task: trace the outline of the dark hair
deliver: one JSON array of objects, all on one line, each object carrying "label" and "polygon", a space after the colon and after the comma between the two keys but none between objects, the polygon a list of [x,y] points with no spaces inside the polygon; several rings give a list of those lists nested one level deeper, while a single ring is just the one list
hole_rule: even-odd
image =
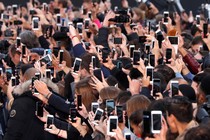
[{"label": "dark hair", "polygon": [[200,86],[199,86],[201,90],[202,90],[205,95],[210,95],[210,85],[209,87],[210,79],[210,75],[208,75],[204,77],[200,83]]},{"label": "dark hair", "polygon": [[129,74],[129,75],[131,79],[136,79],[144,77],[143,76],[143,74],[136,68],[132,68]]},{"label": "dark hair", "polygon": [[199,73],[194,76],[193,81],[199,84],[202,80],[202,79],[208,75],[208,73],[202,72],[203,73]]},{"label": "dark hair", "polygon": [[17,49],[14,44],[12,45],[10,45],[9,50],[9,51],[14,58],[15,53],[16,54],[20,55],[21,54],[18,50],[17,52]]},{"label": "dark hair", "polygon": [[210,138],[210,130],[209,126],[205,125],[201,125],[197,127],[195,127],[193,128],[188,131],[187,132],[184,138],[184,140],[209,140]]},{"label": "dark hair", "polygon": [[201,36],[197,36],[195,37],[194,37],[191,43],[193,45],[199,44],[199,43],[203,44],[203,41]]},{"label": "dark hair", "polygon": [[167,98],[166,103],[166,110],[167,110],[169,117],[172,113],[178,121],[184,123],[189,123],[193,118],[193,108],[191,103],[188,99],[187,97],[181,96],[175,96],[172,98]]},{"label": "dark hair", "polygon": [[129,118],[130,122],[131,123],[137,125],[137,126],[142,122],[143,118],[143,111],[142,110],[138,110],[134,112],[133,112]]},{"label": "dark hair", "polygon": [[175,78],[175,74],[173,70],[173,68],[172,70],[169,66],[165,65],[159,65],[155,67],[155,70],[163,75],[165,78],[166,83],[168,83],[171,79]]},{"label": "dark hair", "polygon": [[21,43],[25,44],[28,49],[36,48],[40,46],[39,43],[38,39],[34,32],[27,30],[24,31],[20,33]]},{"label": "dark hair", "polygon": [[81,65],[81,69],[84,69],[88,71],[86,72],[90,72],[89,65],[90,65],[92,56],[95,56],[96,58],[96,67],[99,67],[99,60],[97,56],[95,54],[91,53],[86,53],[84,54],[83,54],[81,58],[82,60]]},{"label": "dark hair", "polygon": [[166,119],[166,106],[165,108],[166,103],[166,99],[164,98],[165,99],[156,100],[152,102],[151,103],[148,108],[148,111],[157,110],[163,111],[162,112],[163,115]]},{"label": "dark hair", "polygon": [[58,5],[60,5],[61,4],[63,8],[67,8],[68,6],[68,1],[66,0],[58,0]]},{"label": "dark hair", "polygon": [[116,99],[116,103],[123,106],[124,110],[126,110],[126,103],[131,97],[132,96],[130,91],[121,91],[118,95]]}]

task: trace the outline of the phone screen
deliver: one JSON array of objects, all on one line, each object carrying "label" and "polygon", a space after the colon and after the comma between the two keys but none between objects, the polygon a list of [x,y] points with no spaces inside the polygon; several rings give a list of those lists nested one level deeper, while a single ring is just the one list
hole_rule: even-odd
[{"label": "phone screen", "polygon": [[178,45],[178,37],[174,36],[171,36],[167,38],[169,39],[169,40],[172,45]]},{"label": "phone screen", "polygon": [[131,135],[125,135],[125,139],[127,140],[131,140]]},{"label": "phone screen", "polygon": [[43,64],[43,63],[48,64],[52,61],[51,60],[50,55],[46,55],[46,56],[41,59],[40,58],[40,63]]},{"label": "phone screen", "polygon": [[9,81],[11,79],[12,75],[12,69],[10,68],[6,68],[6,73],[7,81]]},{"label": "phone screen", "polygon": [[153,77],[153,68],[147,68],[147,76],[150,76],[150,81],[152,81]]},{"label": "phone screen", "polygon": [[73,108],[71,108],[70,111],[71,118],[71,122],[75,123],[76,122],[75,117],[76,119],[77,110]]},{"label": "phone screen", "polygon": [[196,17],[196,22],[197,26],[200,26],[200,16],[198,14]]},{"label": "phone screen", "polygon": [[89,29],[89,25],[90,21],[89,20],[85,20],[85,29]]},{"label": "phone screen", "polygon": [[167,23],[168,23],[169,12],[168,14],[168,12],[164,12],[164,22]]},{"label": "phone screen", "polygon": [[209,24],[205,23],[203,25],[203,38],[207,38],[208,29],[208,25]]},{"label": "phone screen", "polygon": [[51,71],[49,70],[47,71],[46,72],[46,78],[51,78]]},{"label": "phone screen", "polygon": [[49,129],[50,126],[50,125],[54,124],[54,117],[48,116],[47,119],[47,127],[49,130],[50,128]]},{"label": "phone screen", "polygon": [[72,70],[76,73],[79,71],[81,63],[81,61],[76,59],[74,65],[74,69]]},{"label": "phone screen", "polygon": [[105,60],[108,58],[109,52],[107,49],[108,48],[103,48],[102,51],[102,55],[103,63],[107,63],[109,61]]},{"label": "phone screen", "polygon": [[146,44],[145,46],[146,52],[146,54],[150,54],[150,45]]},{"label": "phone screen", "polygon": [[61,16],[59,15],[57,15],[57,21],[56,19],[57,24],[61,24]]},{"label": "phone screen", "polygon": [[106,103],[106,105],[108,116],[111,114],[114,109],[115,103],[114,105],[114,100],[107,100]]},{"label": "phone screen", "polygon": [[98,104],[94,104],[96,105],[92,105],[92,110],[95,114],[98,107],[99,107]]},{"label": "phone screen", "polygon": [[110,119],[110,127],[109,132],[113,132],[113,129],[117,129],[117,119]]},{"label": "phone screen", "polygon": [[118,118],[118,122],[121,123],[123,123],[123,107],[121,106],[116,106],[116,110]]},{"label": "phone screen", "polygon": [[24,45],[22,45],[22,56],[23,58],[26,53],[26,46]]},{"label": "phone screen", "polygon": [[140,60],[140,55],[141,55],[139,51],[134,51],[133,58],[133,65],[139,65],[139,63],[138,63]]},{"label": "phone screen", "polygon": [[179,87],[179,83],[171,83],[171,89],[172,87],[171,92],[172,90],[172,96],[178,95]]},{"label": "phone screen", "polygon": [[153,95],[154,97],[158,95],[155,94],[162,91],[161,90],[160,83],[161,85],[160,79],[153,79]]},{"label": "phone screen", "polygon": [[80,24],[77,24],[77,28],[80,35],[82,32],[82,26],[84,25]]},{"label": "phone screen", "polygon": [[152,67],[155,67],[155,55],[151,54],[149,56],[149,61],[151,62],[149,62]]},{"label": "phone screen", "polygon": [[114,38],[114,44],[122,44],[122,38]]},{"label": "phone screen", "polygon": [[36,101],[36,115],[40,117],[43,117],[43,106],[42,102],[38,101],[37,103]]},{"label": "phone screen", "polygon": [[167,60],[171,59],[172,55],[172,49],[168,48],[166,50],[166,63],[168,64],[171,63]]},{"label": "phone screen", "polygon": [[60,50],[60,51],[59,64],[62,64],[63,58],[63,50]]},{"label": "phone screen", "polygon": [[151,113],[148,111],[144,111],[143,114],[143,132],[146,136],[146,134],[150,134],[151,128],[150,129],[151,123]]},{"label": "phone screen", "polygon": [[38,29],[39,27],[39,19],[37,18],[38,19],[33,19],[33,27],[34,29]]},{"label": "phone screen", "polygon": [[162,121],[161,116],[162,118],[161,114],[152,114],[153,116],[152,115],[153,121],[152,119],[153,123],[153,130],[161,130],[161,119]]},{"label": "phone screen", "polygon": [[16,77],[13,77],[11,78],[12,82],[12,87],[15,86],[16,86]]},{"label": "phone screen", "polygon": [[103,112],[99,110],[97,110],[96,113],[94,120],[100,120],[103,114]]},{"label": "phone screen", "polygon": [[133,58],[133,53],[135,48],[134,47],[130,47],[130,51],[129,49],[130,53],[130,58]]},{"label": "phone screen", "polygon": [[18,48],[21,44],[20,38],[17,38],[16,42],[17,40],[17,46]]},{"label": "phone screen", "polygon": [[146,38],[148,37],[145,36],[139,36],[139,43],[145,43],[146,42]]},{"label": "phone screen", "polygon": [[95,56],[92,56],[92,59],[93,69],[97,68],[96,67],[96,60]]},{"label": "phone screen", "polygon": [[77,109],[80,110],[81,110],[82,104],[82,95],[77,95]]}]

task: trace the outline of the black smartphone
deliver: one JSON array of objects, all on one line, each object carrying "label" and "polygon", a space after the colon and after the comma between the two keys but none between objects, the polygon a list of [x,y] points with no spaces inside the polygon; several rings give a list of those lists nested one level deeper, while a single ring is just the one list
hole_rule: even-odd
[{"label": "black smartphone", "polygon": [[119,123],[123,123],[123,106],[117,105],[116,108],[116,112],[118,117],[118,121]]},{"label": "black smartphone", "polygon": [[18,7],[17,5],[12,5],[13,13],[13,15],[17,15],[17,11]]},{"label": "black smartphone", "polygon": [[114,38],[114,44],[122,44],[122,38]]},{"label": "black smartphone", "polygon": [[91,46],[90,42],[84,42],[86,49],[86,50],[90,50],[90,46]]},{"label": "black smartphone", "polygon": [[12,84],[12,88],[14,86],[16,86],[16,77],[12,76],[14,77],[11,77]]},{"label": "black smartphone", "polygon": [[74,123],[76,122],[77,110],[75,108],[71,108],[70,110],[70,114],[71,122]]},{"label": "black smartphone", "polygon": [[37,80],[38,80],[38,74],[37,76],[35,72],[35,77],[32,78],[32,84],[31,82],[32,89],[32,93],[35,94],[39,94],[39,93],[34,86],[34,81]]},{"label": "black smartphone", "polygon": [[147,76],[150,76],[150,81],[152,81],[153,77],[154,67],[148,66],[146,68],[146,72]]},{"label": "black smartphone", "polygon": [[154,54],[150,54],[149,57],[149,62],[150,66],[155,67],[155,55]]},{"label": "black smartphone", "polygon": [[60,13],[60,9],[58,8],[54,8],[54,14],[59,14]]},{"label": "black smartphone", "polygon": [[59,64],[62,64],[63,58],[63,56],[64,50],[60,50],[59,53]]},{"label": "black smartphone", "polygon": [[149,20],[148,25],[148,34],[150,34],[151,28],[151,22]]},{"label": "black smartphone", "polygon": [[208,30],[208,23],[204,23],[203,26],[203,38],[207,38]]},{"label": "black smartphone", "polygon": [[140,51],[134,50],[133,53],[133,65],[139,65],[139,63],[141,55]]},{"label": "black smartphone", "polygon": [[106,104],[107,114],[109,117],[115,108],[115,103],[113,99],[109,99],[111,100],[106,100]]},{"label": "black smartphone", "polygon": [[122,70],[123,64],[123,63],[119,61],[118,63],[117,61],[117,68],[121,70]]},{"label": "black smartphone", "polygon": [[172,55],[172,49],[171,48],[167,48],[166,51],[166,64],[170,64],[169,59],[171,59]]},{"label": "black smartphone", "polygon": [[179,89],[179,82],[177,81],[171,81],[170,84],[170,88],[172,96],[174,96],[178,95]]},{"label": "black smartphone", "polygon": [[102,109],[98,108],[97,108],[95,112],[95,115],[94,120],[98,120],[99,121],[103,115],[103,111],[104,112]]},{"label": "black smartphone", "polygon": [[83,59],[77,58],[76,58],[74,62],[73,71],[75,73],[77,73],[79,71],[82,60]]},{"label": "black smartphone", "polygon": [[60,14],[56,14],[56,23],[60,25],[61,23],[61,15]]},{"label": "black smartphone", "polygon": [[54,124],[54,116],[52,115],[47,115],[47,125],[46,129],[49,130],[53,129],[49,127],[51,126],[50,125]]},{"label": "black smartphone", "polygon": [[41,101],[37,101],[36,104],[36,109],[35,114],[40,117],[43,117],[43,103]]},{"label": "black smartphone", "polygon": [[33,9],[32,8],[29,12],[29,14],[33,16],[34,15],[38,13]]},{"label": "black smartphone", "polygon": [[151,49],[150,44],[145,44],[145,51],[148,56],[150,53],[150,47]]},{"label": "black smartphone", "polygon": [[146,38],[148,37],[145,36],[139,36],[139,43],[145,43],[146,42]]},{"label": "black smartphone", "polygon": [[80,110],[82,109],[82,95],[77,95],[77,109]]},{"label": "black smartphone", "polygon": [[89,29],[90,21],[90,19],[85,19],[84,25],[86,30]]},{"label": "black smartphone", "polygon": [[54,47],[53,49],[53,53],[57,58],[59,53],[60,47]]},{"label": "black smartphone", "polygon": [[93,65],[93,69],[97,68],[96,67],[96,57],[94,56],[92,56],[91,61]]},{"label": "black smartphone", "polygon": [[131,45],[129,46],[130,58],[133,58],[133,53],[135,49],[135,45]]},{"label": "black smartphone", "polygon": [[164,11],[163,15],[164,13],[164,23],[167,24],[168,22],[169,12],[168,11]]},{"label": "black smartphone", "polygon": [[26,53],[26,46],[24,45],[22,45],[22,57],[25,57]]},{"label": "black smartphone", "polygon": [[103,63],[107,63],[108,61],[109,60],[105,60],[108,58],[109,52],[107,48],[103,48],[102,51],[102,55]]},{"label": "black smartphone", "polygon": [[146,136],[150,135],[151,131],[151,112],[149,111],[143,111],[143,134]]},{"label": "black smartphone", "polygon": [[153,93],[153,97],[156,97],[158,95],[155,93],[161,92],[161,80],[156,78],[154,79],[153,80],[153,91],[152,89]]},{"label": "black smartphone", "polygon": [[196,15],[196,26],[200,26],[200,15]]}]

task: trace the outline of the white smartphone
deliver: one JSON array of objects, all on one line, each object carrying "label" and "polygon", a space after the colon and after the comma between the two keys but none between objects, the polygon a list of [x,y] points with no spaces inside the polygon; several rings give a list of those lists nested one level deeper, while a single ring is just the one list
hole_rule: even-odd
[{"label": "white smartphone", "polygon": [[64,50],[59,50],[59,67],[61,65],[63,60],[63,56]]},{"label": "white smartphone", "polygon": [[45,72],[45,77],[51,79],[51,70],[50,69],[46,69]]},{"label": "white smartphone", "polygon": [[37,17],[33,17],[32,22],[32,29],[35,30],[39,30],[39,18]]},{"label": "white smartphone", "polygon": [[90,30],[89,29],[90,22],[90,18],[86,18],[84,21],[85,32],[86,31]]},{"label": "white smartphone", "polygon": [[42,64],[43,63],[48,64],[53,61],[52,60],[52,59],[50,55],[48,53],[45,57],[44,55],[40,60],[37,61],[40,62]]},{"label": "white smartphone", "polygon": [[82,35],[83,23],[82,22],[78,22],[76,26],[78,30],[79,35]]},{"label": "white smartphone", "polygon": [[167,24],[168,24],[169,11],[168,13],[168,11],[164,11],[163,16],[164,14],[164,22],[162,23]]},{"label": "white smartphone", "polygon": [[76,74],[77,74],[80,68],[80,67],[82,60],[83,59],[77,58],[76,58],[74,62],[73,68],[73,72]]},{"label": "white smartphone", "polygon": [[196,26],[199,27],[200,25],[200,15],[196,15]]},{"label": "white smartphone", "polygon": [[131,140],[131,133],[129,132],[125,132],[124,135],[125,140]]},{"label": "white smartphone", "polygon": [[151,66],[147,66],[146,69],[146,75],[149,76],[150,76],[150,81],[151,83],[153,79],[154,67]]},{"label": "white smartphone", "polygon": [[97,109],[95,113],[94,121],[99,121],[100,120],[102,116],[104,111],[102,109],[98,108]]},{"label": "white smartphone", "polygon": [[50,125],[54,124],[54,116],[52,115],[47,115],[47,120],[46,124],[47,124],[46,130],[51,130],[53,128],[50,128]]},{"label": "white smartphone", "polygon": [[117,133],[113,132],[113,129],[117,129],[118,123],[118,117],[116,116],[109,116],[107,128],[107,135],[112,136],[113,136]]},{"label": "white smartphone", "polygon": [[160,111],[151,111],[151,130],[153,134],[155,134],[160,133],[162,124],[162,112]]},{"label": "white smartphone", "polygon": [[99,103],[97,102],[92,102],[91,105],[91,111],[93,111],[93,113],[96,113],[96,111],[99,107]]},{"label": "white smartphone", "polygon": [[60,14],[56,14],[56,22],[58,26],[61,25],[61,15]]},{"label": "white smartphone", "polygon": [[173,47],[174,47],[176,55],[178,53],[178,49],[179,39],[177,36],[169,36],[167,37]]},{"label": "white smartphone", "polygon": [[129,46],[130,58],[133,58],[133,53],[135,49],[135,45],[131,45]]},{"label": "white smartphone", "polygon": [[16,77],[13,76],[11,77],[12,87],[15,86],[16,86]]},{"label": "white smartphone", "polygon": [[179,89],[179,81],[175,80],[171,80],[173,81],[170,81],[170,92],[172,97],[178,95]]},{"label": "white smartphone", "polygon": [[91,57],[91,61],[93,65],[93,69],[97,68],[96,67],[96,58],[97,57],[93,56]]},{"label": "white smartphone", "polygon": [[21,39],[22,38],[18,37],[17,36],[16,41],[17,48],[21,46]]}]

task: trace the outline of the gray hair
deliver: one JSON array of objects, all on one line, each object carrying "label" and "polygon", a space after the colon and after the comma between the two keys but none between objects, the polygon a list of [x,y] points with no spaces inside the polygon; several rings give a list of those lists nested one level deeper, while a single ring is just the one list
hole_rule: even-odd
[{"label": "gray hair", "polygon": [[25,44],[28,49],[35,48],[36,48],[40,46],[39,43],[37,36],[34,34],[34,32],[27,30],[23,31],[20,35],[21,41],[21,43]]}]

